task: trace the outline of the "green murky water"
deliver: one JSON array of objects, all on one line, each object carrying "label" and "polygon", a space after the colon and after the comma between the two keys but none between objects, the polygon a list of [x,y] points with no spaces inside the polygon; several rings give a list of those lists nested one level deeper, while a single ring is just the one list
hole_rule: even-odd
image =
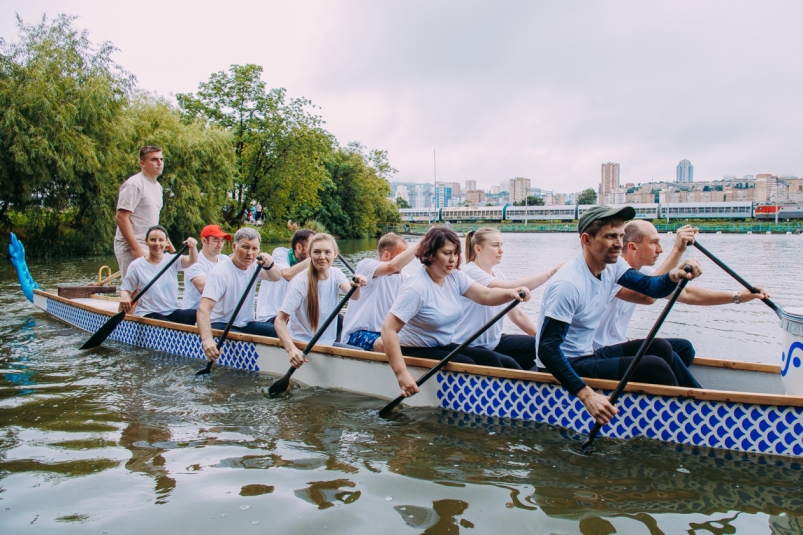
[{"label": "green murky water", "polygon": [[[258,391],[273,378],[220,368],[206,381],[193,377],[199,362],[110,343],[88,353],[77,350],[87,335],[48,317],[23,299],[10,264],[0,266],[0,525],[0,533],[308,533],[449,533],[662,534],[800,533],[803,525],[803,468],[798,461],[678,447],[642,440],[623,443],[602,440],[592,456],[578,454],[579,435],[556,428],[438,410],[407,410],[395,421],[380,420],[374,412],[384,403],[368,397],[316,389],[297,389],[285,399],[266,400]],[[508,275],[574,256],[576,250],[566,236],[513,236],[509,241],[524,240],[519,256],[509,250]],[[90,280],[104,258],[31,264],[31,271],[42,287],[51,289],[59,282]],[[356,261],[373,242],[342,244],[347,257]],[[765,340],[736,325],[731,328],[745,337],[741,345],[763,347]],[[718,334],[704,323],[694,343],[705,345],[705,337]],[[751,326],[766,320],[756,306]]]}]

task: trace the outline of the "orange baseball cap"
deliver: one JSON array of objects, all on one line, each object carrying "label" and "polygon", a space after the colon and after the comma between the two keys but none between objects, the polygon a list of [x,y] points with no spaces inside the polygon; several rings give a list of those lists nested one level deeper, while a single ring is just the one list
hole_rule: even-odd
[{"label": "orange baseball cap", "polygon": [[212,237],[224,238],[229,241],[232,239],[230,234],[226,233],[217,225],[208,225],[204,227],[201,233],[201,238]]}]

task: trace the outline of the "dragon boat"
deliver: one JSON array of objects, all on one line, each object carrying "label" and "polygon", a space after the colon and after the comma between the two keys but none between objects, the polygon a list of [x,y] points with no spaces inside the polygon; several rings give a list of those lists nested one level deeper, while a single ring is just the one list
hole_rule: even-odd
[{"label": "dragon boat", "polygon": [[[696,357],[692,371],[704,388],[692,389],[630,382],[618,404],[619,414],[599,432],[601,436],[624,440],[641,437],[677,444],[741,452],[803,458],[803,396],[786,394],[781,373],[802,368],[803,344],[794,340],[783,355],[781,365]],[[552,374],[449,363],[421,387],[420,393],[404,402],[409,406],[447,409],[481,417],[507,418],[557,426],[579,433],[587,433],[594,422],[580,401],[562,388]],[[384,354],[319,345],[309,353],[309,361],[292,376],[302,385],[349,391],[385,399],[398,396],[398,384]],[[9,251],[26,298],[46,314],[92,334],[118,311],[118,301],[93,288],[81,293],[40,290],[26,266],[23,245],[12,235]],[[205,361],[197,328],[129,315],[108,337],[115,342]],[[231,332],[223,347],[219,365],[261,373],[283,376],[288,366],[288,358],[278,339]],[[405,357],[410,372],[416,377],[425,374],[437,361]],[[608,394],[617,386],[615,380],[587,379],[588,386]],[[784,319],[784,330],[795,333],[803,324]]]}]

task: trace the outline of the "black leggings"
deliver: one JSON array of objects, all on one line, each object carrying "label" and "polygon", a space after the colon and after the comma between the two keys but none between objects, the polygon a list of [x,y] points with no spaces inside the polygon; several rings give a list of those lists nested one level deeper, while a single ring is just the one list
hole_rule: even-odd
[{"label": "black leggings", "polygon": [[[521,366],[512,358],[494,351],[479,347],[466,347],[459,353],[452,358],[451,362],[480,365],[500,368],[521,369]],[[401,347],[402,355],[437,360],[441,360],[460,345],[453,343],[445,346],[418,348],[420,347]]]},{"label": "black leggings", "polygon": [[523,370],[530,370],[535,364],[536,351],[535,344],[536,341],[534,336],[524,335],[515,335],[503,334],[498,344],[493,351],[513,358]]},{"label": "black leggings", "polygon": [[[616,380],[622,379],[634,356],[641,344],[642,340],[634,340],[625,343],[600,348],[592,355],[570,359],[570,363],[573,369],[582,377],[602,378]],[[655,339],[647,350],[635,371],[632,380],[637,382],[675,386],[680,386],[672,367],[674,358],[671,346],[663,340]]]},{"label": "black leggings", "polygon": [[156,313],[149,313],[143,317],[164,321],[188,325],[196,325],[196,309],[178,309],[167,315],[163,315]]}]

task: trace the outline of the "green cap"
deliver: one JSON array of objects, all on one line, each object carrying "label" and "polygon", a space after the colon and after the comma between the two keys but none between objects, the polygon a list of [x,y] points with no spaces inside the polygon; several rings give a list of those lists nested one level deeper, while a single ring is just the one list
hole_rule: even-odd
[{"label": "green cap", "polygon": [[586,210],[580,217],[578,223],[578,232],[582,235],[589,226],[595,221],[602,219],[616,216],[628,221],[635,218],[636,212],[634,208],[630,206],[613,207],[605,205],[598,205]]}]

